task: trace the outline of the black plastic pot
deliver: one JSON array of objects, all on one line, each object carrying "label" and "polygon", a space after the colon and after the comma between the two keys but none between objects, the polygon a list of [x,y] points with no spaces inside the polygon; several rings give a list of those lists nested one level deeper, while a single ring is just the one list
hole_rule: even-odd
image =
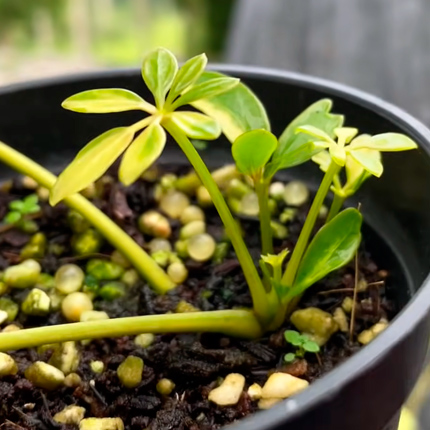
[{"label": "black plastic pot", "polygon": [[[336,111],[345,114],[349,124],[359,127],[362,132],[396,131],[408,134],[421,146],[419,151],[385,155],[385,172],[381,180],[369,179],[356,199],[360,201],[368,227],[365,234],[367,246],[379,262],[393,274],[389,289],[403,309],[387,330],[368,346],[311,386],[305,392],[276,406],[269,411],[259,413],[230,428],[240,430],[308,429],[353,430],[379,430],[396,428],[399,410],[418,377],[425,357],[430,328],[430,280],[426,277],[430,270],[430,215],[430,131],[403,111],[374,97],[350,88],[322,80],[296,74],[244,67],[222,67],[223,71],[240,77],[255,90],[267,107],[274,131],[279,134],[288,122],[305,107],[319,98],[326,97],[333,99]],[[124,87],[145,95],[145,88],[137,69],[83,75],[8,87],[0,90],[0,139],[6,142],[50,168],[57,170],[67,163],[80,147],[96,135],[114,126],[130,124],[131,119],[140,118],[140,113],[131,113],[104,115],[83,115],[65,111],[60,106],[61,100],[76,92],[97,87]],[[227,141],[208,146],[203,155],[210,165],[224,164],[231,157]],[[285,175],[301,177],[314,187],[320,176],[317,168],[309,164],[289,171]],[[170,144],[162,157],[163,161],[186,162],[177,147]],[[12,174],[8,169],[1,167],[0,178],[6,178]]]}]

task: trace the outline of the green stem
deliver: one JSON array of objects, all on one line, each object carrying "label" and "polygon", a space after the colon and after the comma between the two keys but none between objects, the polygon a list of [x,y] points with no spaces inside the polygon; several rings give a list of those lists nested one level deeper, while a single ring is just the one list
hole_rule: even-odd
[{"label": "green stem", "polygon": [[259,276],[254,263],[244,242],[239,229],[228,207],[222,194],[214,180],[210,172],[198,153],[188,138],[177,125],[167,118],[163,120],[163,125],[176,141],[189,160],[203,184],[208,191],[219,214],[234,248],[250,290],[253,301],[254,310],[258,318],[264,324],[268,323],[276,311],[270,304],[270,300]]},{"label": "green stem", "polygon": [[154,315],[131,317],[48,326],[37,328],[25,329],[13,332],[0,334],[0,351],[6,351],[34,347],[47,344],[88,339],[112,337],[118,337],[143,333],[173,333],[196,332],[214,332],[232,336],[251,339],[260,337],[262,333],[261,327],[252,311],[242,310],[224,310],[220,311],[196,312],[176,314]]},{"label": "green stem", "polygon": [[340,196],[337,194],[335,194],[327,217],[326,222],[327,223],[330,221],[338,214],[342,207],[344,203],[345,199],[345,197]]},{"label": "green stem", "polygon": [[272,254],[274,253],[273,248],[272,230],[270,225],[271,217],[269,208],[268,204],[269,188],[267,181],[257,179],[255,182],[255,190],[258,197],[259,209],[259,215],[261,235],[262,251],[262,255]]},{"label": "green stem", "polygon": [[[116,248],[133,264],[136,269],[153,287],[158,293],[164,293],[176,286],[174,284],[167,275],[149,255],[130,237],[106,215],[80,194],[76,194],[68,197],[64,200],[67,205],[81,214],[102,233],[109,242]],[[27,157],[0,141],[0,160],[22,174],[29,176],[42,186],[46,188],[51,189],[57,179],[53,174]]]},{"label": "green stem", "polygon": [[282,283],[287,286],[292,286],[294,282],[299,265],[307,246],[321,207],[333,181],[333,177],[338,173],[339,167],[333,160],[324,176],[319,188],[316,194],[297,242],[294,249],[286,270],[282,279]]}]

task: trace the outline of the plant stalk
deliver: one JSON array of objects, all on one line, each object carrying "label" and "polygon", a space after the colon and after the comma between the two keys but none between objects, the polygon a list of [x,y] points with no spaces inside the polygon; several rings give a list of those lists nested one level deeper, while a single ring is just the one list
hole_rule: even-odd
[{"label": "plant stalk", "polygon": [[[136,269],[152,286],[159,293],[165,293],[176,286],[163,270],[140,246],[106,215],[80,194],[75,194],[64,199],[67,206],[77,211],[83,216],[116,248],[131,262]],[[32,178],[43,187],[51,189],[56,181],[56,177],[50,172],[24,155],[5,144],[0,141],[0,160],[17,171]]]},{"label": "plant stalk", "polygon": [[292,254],[285,273],[282,279],[282,284],[288,286],[293,286],[299,265],[305,252],[316,221],[318,217],[321,207],[333,181],[333,177],[336,175],[340,168],[333,160],[324,176],[319,188],[316,194],[297,242]]},{"label": "plant stalk", "polygon": [[255,190],[258,197],[259,209],[259,215],[261,235],[262,251],[262,255],[273,254],[273,242],[271,224],[270,226],[271,217],[269,208],[268,203],[269,189],[268,182],[262,179],[256,179],[255,182]]},{"label": "plant stalk", "polygon": [[334,197],[327,217],[326,222],[327,223],[330,221],[338,214],[342,207],[344,203],[346,198],[338,195],[339,194],[334,194]]},{"label": "plant stalk", "polygon": [[7,351],[33,347],[47,344],[109,337],[118,337],[143,333],[173,333],[196,332],[214,332],[232,336],[251,339],[260,337],[262,333],[259,323],[252,311],[242,310],[222,310],[220,311],[196,312],[159,315],[152,315],[120,318],[104,320],[65,324],[20,330],[18,331],[0,334],[0,351]]},{"label": "plant stalk", "polygon": [[250,290],[253,301],[254,311],[260,321],[264,324],[269,323],[276,311],[270,304],[270,300],[257,271],[256,267],[244,242],[239,229],[228,207],[222,194],[214,180],[210,172],[198,153],[188,138],[177,125],[167,118],[162,122],[167,131],[171,134],[189,160],[203,184],[208,191],[225,227],[234,248]]}]

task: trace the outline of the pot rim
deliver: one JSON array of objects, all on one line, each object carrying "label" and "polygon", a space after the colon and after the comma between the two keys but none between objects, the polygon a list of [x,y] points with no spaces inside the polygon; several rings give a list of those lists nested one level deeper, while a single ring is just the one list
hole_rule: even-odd
[{"label": "pot rim", "polygon": [[[428,314],[430,310],[430,274],[407,304],[392,321],[387,329],[375,340],[309,386],[306,390],[290,399],[284,401],[267,411],[262,411],[247,418],[228,428],[244,430],[252,424],[253,428],[264,428],[268,430],[274,428],[282,422],[284,424],[314,408],[316,404],[328,402],[331,397],[335,397],[345,386],[358,379],[364,373],[377,366],[390,352],[397,345],[401,343]],[[336,96],[358,105],[391,121],[397,123],[417,140],[421,150],[430,158],[430,130],[421,122],[400,108],[373,95],[358,89],[332,81],[300,73],[260,67],[224,64],[211,64],[209,68],[229,74],[240,74],[242,78],[263,79],[270,79],[274,81],[321,91],[327,93],[327,97]],[[139,69],[133,68],[120,68],[111,70],[96,69],[92,71],[11,84],[0,88],[0,95],[47,86],[52,86],[87,80],[97,77],[135,76]]]}]

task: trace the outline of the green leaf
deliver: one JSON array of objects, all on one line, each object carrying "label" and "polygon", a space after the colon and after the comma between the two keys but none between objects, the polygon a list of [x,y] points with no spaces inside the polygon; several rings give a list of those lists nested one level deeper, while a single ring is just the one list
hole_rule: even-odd
[{"label": "green leaf", "polygon": [[178,66],[175,56],[169,51],[163,48],[158,48],[147,55],[143,61],[142,70],[142,76],[148,88],[154,96],[157,108],[161,108],[164,104],[165,96],[173,81],[177,72]]},{"label": "green leaf", "polygon": [[356,138],[351,144],[351,148],[356,149],[364,148],[368,149],[372,149],[385,152],[394,152],[415,149],[417,148],[417,144],[413,140],[406,136],[402,134],[396,133],[384,133],[373,136],[369,139],[363,141],[359,141],[358,142]]},{"label": "green leaf", "polygon": [[20,200],[15,200],[9,203],[9,207],[11,210],[20,212],[24,209],[25,205],[24,201]]},{"label": "green leaf", "polygon": [[227,77],[219,77],[221,78],[216,78],[203,82],[192,87],[186,92],[184,93],[173,103],[172,108],[174,110],[181,106],[195,102],[199,100],[213,97],[226,92],[230,90],[239,84],[239,79],[235,78]]},{"label": "green leaf", "polygon": [[23,215],[24,214],[29,214],[38,212],[40,209],[40,207],[38,203],[38,197],[35,193],[24,198],[23,201],[24,205],[21,211]]},{"label": "green leaf", "polygon": [[287,363],[291,363],[295,361],[296,357],[297,356],[293,353],[288,353],[284,355],[284,361]]},{"label": "green leaf", "polygon": [[106,171],[128,146],[133,138],[134,133],[131,128],[123,127],[119,127],[110,130],[97,137],[87,144],[77,155],[74,159],[59,176],[51,191],[50,201],[53,206],[66,197],[81,190],[102,176]]},{"label": "green leaf", "polygon": [[62,107],[69,110],[82,113],[100,113],[119,112],[133,110],[143,110],[150,113],[155,113],[155,107],[133,92],[128,90],[122,89],[112,88],[110,89],[97,89],[80,92],[70,97],[63,101]]},{"label": "green leaf", "polygon": [[14,224],[21,220],[22,216],[20,212],[18,211],[12,211],[7,213],[3,220],[6,224]]},{"label": "green leaf", "polygon": [[178,96],[185,90],[195,83],[197,79],[201,76],[206,66],[207,62],[207,58],[205,54],[201,54],[194,57],[185,62],[176,75],[174,80],[171,86],[170,92],[168,96],[170,100],[174,100]]},{"label": "green leaf", "polygon": [[302,336],[297,331],[291,330],[286,330],[284,333],[284,337],[287,342],[294,346],[301,346],[303,342],[302,341]]},{"label": "green leaf", "polygon": [[329,273],[347,264],[354,256],[361,240],[361,231],[362,217],[359,211],[350,207],[340,213],[318,231],[308,248],[299,267],[293,287],[288,290],[288,297],[291,298],[299,295],[316,282],[324,277]]},{"label": "green leaf", "polygon": [[352,156],[354,160],[358,163],[367,171],[373,175],[377,177],[381,176],[383,172],[383,166],[382,162],[371,154],[365,149],[361,149],[353,150],[350,146],[348,153]]},{"label": "green leaf", "polygon": [[178,111],[169,115],[171,121],[175,123],[186,135],[192,139],[197,139],[210,140],[218,138],[221,133],[221,129],[218,123],[213,119],[201,113],[184,111]]},{"label": "green leaf", "polygon": [[[225,93],[209,98],[191,103],[191,105],[216,120],[220,125],[223,133],[231,143],[240,135],[245,132],[257,129],[261,129],[270,130],[270,124],[265,109],[261,102],[253,92],[244,84],[241,82]],[[205,71],[197,82],[202,83],[217,78],[225,76],[219,72]]]},{"label": "green leaf", "polygon": [[37,194],[33,194],[26,196],[23,200],[25,206],[30,207],[38,204],[38,198]]},{"label": "green leaf", "polygon": [[307,352],[314,353],[316,353],[320,352],[320,348],[318,344],[316,342],[312,341],[307,341],[302,345],[303,349]]},{"label": "green leaf", "polygon": [[138,179],[140,175],[158,159],[164,148],[166,141],[166,135],[164,130],[159,123],[152,123],[133,141],[124,154],[119,170],[119,180],[125,185],[129,185]]},{"label": "green leaf", "polygon": [[232,154],[237,167],[240,172],[246,175],[253,176],[261,173],[264,167],[270,159],[278,144],[276,137],[271,132],[261,129],[247,132],[239,136],[234,142],[232,146]]},{"label": "green leaf", "polygon": [[334,138],[334,129],[342,126],[344,120],[343,116],[331,113],[332,101],[328,99],[323,99],[313,104],[306,109],[291,122],[286,128],[279,139],[279,145],[272,158],[271,162],[266,169],[267,177],[272,177],[278,170],[299,165],[309,160],[315,155],[319,153],[324,147],[321,143],[317,143],[314,138],[304,133],[296,133],[297,128],[307,125],[312,126],[325,132],[330,138]]}]

